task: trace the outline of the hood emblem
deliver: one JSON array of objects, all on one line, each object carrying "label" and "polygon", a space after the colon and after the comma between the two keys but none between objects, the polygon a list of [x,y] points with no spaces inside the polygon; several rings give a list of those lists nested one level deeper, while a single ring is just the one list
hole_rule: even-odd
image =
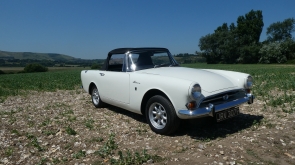
[{"label": "hood emblem", "polygon": [[227,95],[225,95],[221,98],[223,98],[223,100],[228,100],[229,96]]}]

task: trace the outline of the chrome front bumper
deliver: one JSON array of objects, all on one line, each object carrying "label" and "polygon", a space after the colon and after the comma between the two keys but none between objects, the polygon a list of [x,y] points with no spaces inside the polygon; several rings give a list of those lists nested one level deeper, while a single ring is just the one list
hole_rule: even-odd
[{"label": "chrome front bumper", "polygon": [[221,104],[216,105],[209,103],[207,107],[194,109],[195,110],[179,110],[178,113],[180,118],[182,119],[186,119],[199,118],[209,116],[213,117],[216,112],[218,112],[234,107],[239,106],[239,105],[247,102],[248,104],[252,104],[255,97],[251,94],[247,94],[245,97],[228,102]]}]

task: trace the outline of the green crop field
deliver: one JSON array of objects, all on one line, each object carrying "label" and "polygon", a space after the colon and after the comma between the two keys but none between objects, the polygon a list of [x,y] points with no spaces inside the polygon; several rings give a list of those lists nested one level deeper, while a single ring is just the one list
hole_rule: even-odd
[{"label": "green crop field", "polygon": [[28,93],[26,91],[45,91],[68,90],[73,90],[79,88],[81,85],[80,75],[81,69],[76,69],[78,70],[66,70],[38,73],[32,73],[12,74],[8,74],[0,75],[0,102],[2,101],[9,96],[10,96],[20,95]]},{"label": "green crop field", "polygon": [[[229,65],[221,64],[217,65],[199,64],[185,64],[181,66],[195,68],[218,69],[235,71],[249,73],[254,77],[254,86],[252,91],[256,97],[261,100],[274,107],[280,106],[288,112],[293,112],[294,110],[295,102],[293,101],[295,97],[295,65]],[[38,91],[72,90],[79,88],[81,84],[80,75],[81,68],[76,70],[65,70],[52,72],[40,73],[10,74],[0,75],[0,101],[4,101],[8,96],[13,96],[17,95],[24,94],[29,90]]]}]

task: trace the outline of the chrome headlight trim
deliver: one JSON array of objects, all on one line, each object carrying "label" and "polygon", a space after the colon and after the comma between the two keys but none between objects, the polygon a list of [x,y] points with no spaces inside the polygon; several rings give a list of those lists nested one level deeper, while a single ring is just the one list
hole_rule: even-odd
[{"label": "chrome headlight trim", "polygon": [[198,84],[194,84],[191,89],[191,93],[190,93],[193,100],[198,100],[199,98],[202,94],[202,90],[200,85]]},{"label": "chrome headlight trim", "polygon": [[195,103],[195,108],[198,108],[204,98],[203,94],[202,93],[201,86],[197,83],[192,83],[189,89],[188,94],[189,98],[190,98],[189,102],[190,104],[193,100]]},{"label": "chrome headlight trim", "polygon": [[250,89],[253,85],[253,77],[252,76],[248,76],[245,82],[245,87],[246,89]]}]

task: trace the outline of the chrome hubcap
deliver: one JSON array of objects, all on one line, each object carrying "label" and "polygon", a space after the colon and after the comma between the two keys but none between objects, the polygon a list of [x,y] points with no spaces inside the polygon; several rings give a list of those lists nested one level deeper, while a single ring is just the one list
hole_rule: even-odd
[{"label": "chrome hubcap", "polygon": [[97,105],[99,104],[99,94],[97,89],[94,89],[92,93],[92,99],[94,104]]},{"label": "chrome hubcap", "polygon": [[158,129],[162,129],[166,126],[167,120],[167,116],[165,108],[159,103],[153,103],[149,108],[149,119],[151,123],[154,127]]}]

